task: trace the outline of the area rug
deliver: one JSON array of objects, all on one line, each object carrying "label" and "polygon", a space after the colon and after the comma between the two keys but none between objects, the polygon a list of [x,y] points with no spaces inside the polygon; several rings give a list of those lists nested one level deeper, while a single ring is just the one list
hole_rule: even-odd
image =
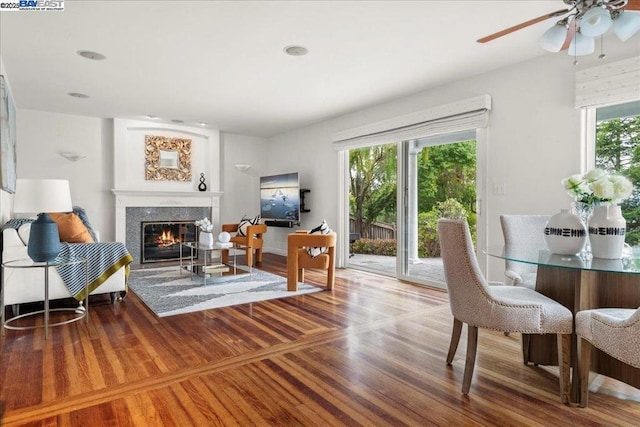
[{"label": "area rug", "polygon": [[163,317],[235,305],[306,294],[320,291],[322,288],[302,283],[298,283],[298,291],[290,292],[286,290],[286,278],[262,271],[254,268],[251,274],[245,271],[241,274],[207,278],[206,286],[202,284],[202,277],[193,275],[185,270],[180,274],[179,266],[148,269],[132,270],[128,282],[129,287],[158,317]]}]

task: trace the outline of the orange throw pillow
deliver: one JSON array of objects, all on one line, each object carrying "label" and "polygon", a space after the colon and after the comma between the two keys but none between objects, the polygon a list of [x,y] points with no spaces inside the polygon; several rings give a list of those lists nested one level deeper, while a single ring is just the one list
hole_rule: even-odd
[{"label": "orange throw pillow", "polygon": [[50,217],[57,223],[58,227],[60,241],[70,243],[90,243],[94,242],[88,230],[77,215],[71,212],[72,213],[49,213]]}]

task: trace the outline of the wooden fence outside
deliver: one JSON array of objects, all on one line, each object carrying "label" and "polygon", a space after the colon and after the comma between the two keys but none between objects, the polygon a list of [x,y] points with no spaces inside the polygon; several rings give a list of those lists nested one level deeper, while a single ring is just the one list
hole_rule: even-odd
[{"label": "wooden fence outside", "polygon": [[350,233],[355,234],[360,234],[360,238],[375,239],[396,239],[396,229],[395,225],[385,223],[375,222],[369,225],[363,224],[364,229],[360,230],[355,230],[355,220],[352,218],[350,218]]}]

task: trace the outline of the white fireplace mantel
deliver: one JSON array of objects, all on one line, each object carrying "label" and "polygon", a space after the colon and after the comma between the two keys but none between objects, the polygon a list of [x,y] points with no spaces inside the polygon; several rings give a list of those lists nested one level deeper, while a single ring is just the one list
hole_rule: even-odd
[{"label": "white fireplace mantel", "polygon": [[[131,190],[117,190],[112,190],[116,197],[116,206],[123,204],[127,206],[141,207],[148,206],[194,206],[193,203],[201,203],[195,206],[206,206],[210,203],[212,204],[216,202],[208,202],[213,200],[218,201],[223,194],[222,192],[208,192],[192,191],[188,192],[178,191]],[[153,203],[167,203],[159,205],[155,204],[152,205],[145,204],[146,199]]]},{"label": "white fireplace mantel", "polygon": [[220,198],[223,192],[209,192],[191,191],[187,192],[179,191],[164,191],[125,189],[112,189],[115,196],[115,206],[116,210],[115,221],[116,241],[125,241],[126,237],[126,207],[207,207],[211,208],[211,217],[215,230],[220,216]]}]

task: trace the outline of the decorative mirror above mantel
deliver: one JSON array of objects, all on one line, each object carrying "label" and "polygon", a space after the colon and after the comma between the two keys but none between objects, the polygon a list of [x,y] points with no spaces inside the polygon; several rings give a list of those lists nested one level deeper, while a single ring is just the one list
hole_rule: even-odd
[{"label": "decorative mirror above mantel", "polygon": [[145,180],[152,180],[180,181],[187,182],[191,181],[191,139],[166,137],[162,136],[149,135],[145,135]]}]

